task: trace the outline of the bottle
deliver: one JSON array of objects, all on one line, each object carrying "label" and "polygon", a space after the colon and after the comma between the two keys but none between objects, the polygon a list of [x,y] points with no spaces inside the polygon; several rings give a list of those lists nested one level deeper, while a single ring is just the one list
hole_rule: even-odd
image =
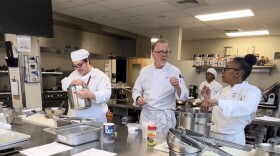
[{"label": "bottle", "polygon": [[156,126],[154,125],[148,125],[147,138],[147,145],[150,146],[155,146],[156,144]]}]

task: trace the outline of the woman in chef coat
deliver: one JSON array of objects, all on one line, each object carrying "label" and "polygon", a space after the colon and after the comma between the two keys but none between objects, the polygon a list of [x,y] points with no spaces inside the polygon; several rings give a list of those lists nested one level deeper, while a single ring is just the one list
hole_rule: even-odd
[{"label": "woman in chef coat", "polygon": [[246,80],[250,74],[253,66],[257,60],[255,56],[251,54],[247,54],[244,58],[239,57],[235,58],[228,62],[222,73],[222,78],[223,82],[229,84],[229,85],[216,95],[210,98],[210,89],[205,86],[202,90],[202,95],[205,98],[202,102],[200,107],[202,112],[208,112],[212,107],[212,121],[215,124],[211,126],[211,131],[210,135],[213,137],[238,144],[245,145],[245,138],[244,129],[246,125],[250,124],[254,117],[259,103],[261,98],[261,91],[255,86],[249,84]]},{"label": "woman in chef coat", "polygon": [[140,125],[143,130],[147,129],[147,124],[155,124],[157,127],[157,136],[162,135],[166,137],[169,128],[175,128],[176,122],[175,114],[174,112],[176,104],[176,99],[182,100],[186,100],[188,97],[188,91],[185,84],[184,80],[179,69],[172,65],[167,62],[170,53],[168,43],[166,40],[159,40],[152,45],[152,55],[155,62],[141,69],[140,73],[135,83],[133,90],[133,94],[134,104],[139,107],[143,107],[140,116]]},{"label": "woman in chef coat", "polygon": [[71,52],[71,57],[73,65],[74,70],[69,76],[64,78],[61,82],[62,82],[62,88],[65,92],[69,86],[74,85],[81,85],[81,84],[85,85],[90,77],[90,80],[87,88],[76,93],[79,98],[87,98],[91,100],[91,105],[89,108],[80,110],[69,109],[67,116],[87,118],[91,118],[98,119],[99,122],[106,122],[106,113],[108,109],[107,103],[110,98],[111,94],[111,85],[110,80],[107,75],[98,69],[92,67],[88,58],[89,56],[89,51],[82,49]]},{"label": "woman in chef coat", "polygon": [[213,68],[208,68],[206,72],[206,81],[202,82],[199,87],[199,96],[200,100],[203,100],[204,99],[202,95],[201,97],[201,91],[204,85],[205,86],[206,86],[210,88],[211,92],[210,98],[211,97],[215,95],[220,91],[224,88],[223,87],[220,83],[215,80],[215,79],[217,75],[217,73],[215,69]]}]

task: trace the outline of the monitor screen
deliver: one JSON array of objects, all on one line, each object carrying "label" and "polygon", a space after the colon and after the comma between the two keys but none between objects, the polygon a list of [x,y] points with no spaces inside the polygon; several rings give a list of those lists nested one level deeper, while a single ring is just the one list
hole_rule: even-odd
[{"label": "monitor screen", "polygon": [[0,0],[0,33],[7,33],[19,35],[24,35],[33,36],[44,37],[53,38],[53,32],[52,9],[52,5],[51,0]]}]

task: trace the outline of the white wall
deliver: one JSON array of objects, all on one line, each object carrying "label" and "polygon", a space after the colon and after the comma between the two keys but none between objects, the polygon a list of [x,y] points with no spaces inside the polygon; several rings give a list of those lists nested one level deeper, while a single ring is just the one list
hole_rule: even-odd
[{"label": "white wall", "polygon": [[183,41],[182,47],[181,60],[188,60],[192,59],[193,55],[196,54],[220,54],[220,56],[223,56],[223,51],[224,47],[229,47],[227,46],[233,47],[230,51],[232,55],[236,55],[238,50],[238,55],[243,55],[247,54],[249,48],[253,46],[255,46],[255,54],[259,54],[261,56],[266,56],[270,59],[274,59],[274,52],[279,52],[280,50],[280,36],[267,36],[265,37],[259,37],[243,38],[223,39],[207,40],[187,41]]},{"label": "white wall", "polygon": [[[271,74],[267,73],[251,73],[251,75],[248,79],[249,83],[265,89],[267,88],[275,82],[280,82],[280,60],[273,60],[274,56],[274,52],[280,52],[280,36],[270,36],[268,37],[241,38],[229,39],[210,40],[188,41],[184,41],[182,45],[182,52],[181,57],[182,61],[177,61],[169,62],[175,65],[181,70],[187,84],[199,85],[201,82],[205,80],[205,71],[198,73],[195,68],[192,67],[193,62],[190,60],[195,53],[201,54],[205,54],[214,53],[223,54],[223,47],[228,46],[235,47],[232,54],[235,55],[238,48],[239,55],[245,55],[247,52],[247,48],[254,45],[256,49],[255,53],[257,53],[261,56],[267,56],[271,62],[272,62],[277,66],[272,70]],[[221,71],[218,71],[217,81],[221,82]],[[224,86],[227,84],[223,84]]]}]

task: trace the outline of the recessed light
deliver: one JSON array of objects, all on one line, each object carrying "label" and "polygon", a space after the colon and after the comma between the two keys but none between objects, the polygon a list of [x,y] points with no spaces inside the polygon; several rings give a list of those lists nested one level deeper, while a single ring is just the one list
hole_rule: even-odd
[{"label": "recessed light", "polygon": [[245,10],[232,11],[228,12],[224,12],[209,14],[200,15],[194,16],[197,18],[202,21],[209,21],[216,20],[229,19],[236,18],[247,17],[254,16],[253,12],[249,9],[245,9]]},{"label": "recessed light", "polygon": [[151,42],[154,43],[158,41],[160,39],[156,38],[151,38]]},{"label": "recessed light", "polygon": [[232,37],[248,36],[250,36],[263,35],[267,35],[269,34],[268,30],[261,30],[257,31],[252,31],[240,32],[236,32],[226,33],[227,36]]}]

